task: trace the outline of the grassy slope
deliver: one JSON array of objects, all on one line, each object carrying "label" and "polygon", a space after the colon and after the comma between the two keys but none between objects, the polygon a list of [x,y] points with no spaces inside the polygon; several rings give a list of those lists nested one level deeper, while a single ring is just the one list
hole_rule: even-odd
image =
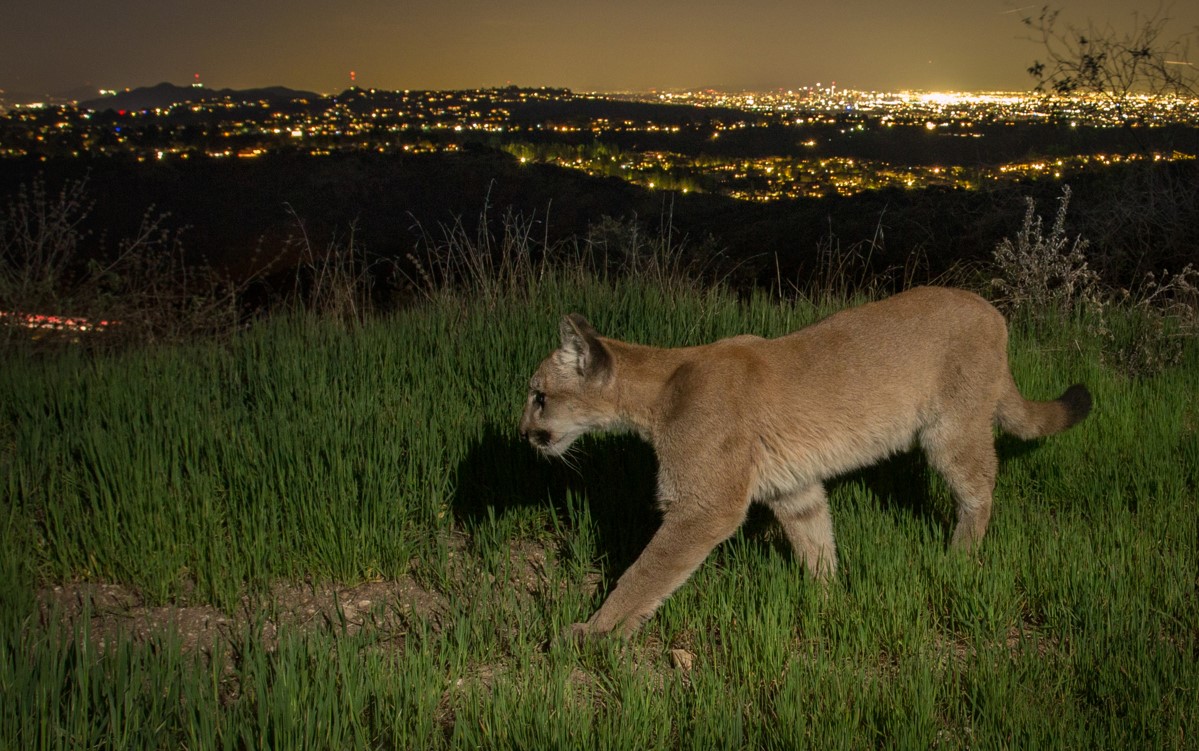
[{"label": "grassy slope", "polygon": [[[825,598],[807,584],[764,514],[718,550],[630,644],[570,648],[554,638],[568,623],[585,618],[602,597],[595,573],[612,582],[652,534],[652,456],[631,437],[588,440],[573,469],[539,460],[516,439],[514,426],[532,367],[553,346],[558,315],[576,308],[613,336],[666,345],[695,343],[738,332],[781,333],[817,318],[814,307],[625,283],[614,288],[549,281],[531,305],[515,294],[475,303],[445,298],[348,331],[323,321],[273,320],[223,346],[210,344],[92,359],[73,354],[0,368],[0,706],[0,746],[240,746],[759,747],[899,745],[906,747],[1193,747],[1199,727],[1199,618],[1196,489],[1199,485],[1199,347],[1192,340],[1182,365],[1150,377],[1131,379],[1102,366],[1095,343],[1067,325],[1051,335],[1013,336],[1013,368],[1027,395],[1046,399],[1079,379],[1095,392],[1096,411],[1081,428],[1034,445],[1004,440],[995,516],[976,559],[947,555],[943,543],[952,508],[942,483],[907,455],[834,483],[832,499],[844,574]],[[249,628],[218,645],[214,660],[184,649],[168,634],[148,645],[125,639],[103,651],[37,611],[33,593],[40,585],[82,578],[134,586],[149,603],[212,603],[231,612],[246,592],[266,592],[273,581],[310,578],[343,582],[410,577],[445,597],[437,617],[410,617],[394,632],[336,629],[284,633],[273,651]],[[691,667],[675,667],[672,648],[693,656]],[[516,563],[521,551],[535,551],[533,568]]]}]

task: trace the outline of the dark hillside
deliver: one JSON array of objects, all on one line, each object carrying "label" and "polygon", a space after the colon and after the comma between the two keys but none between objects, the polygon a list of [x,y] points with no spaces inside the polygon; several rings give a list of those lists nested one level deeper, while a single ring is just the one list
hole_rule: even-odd
[{"label": "dark hillside", "polygon": [[[707,195],[681,195],[643,190],[623,182],[547,166],[523,166],[504,153],[480,147],[457,153],[418,155],[343,154],[320,158],[284,154],[252,160],[205,159],[144,164],[116,159],[0,162],[0,196],[6,197],[41,174],[52,192],[65,181],[87,177],[95,204],[90,223],[96,241],[129,236],[148,207],[170,214],[169,226],[180,230],[187,251],[241,274],[284,252],[289,238],[299,237],[299,217],[315,251],[345,240],[353,223],[357,245],[373,256],[404,258],[416,246],[421,228],[439,238],[439,227],[461,219],[472,236],[485,207],[494,232],[508,211],[538,219],[537,239],[557,240],[582,235],[603,216],[636,222],[656,234],[670,218],[677,237],[687,237],[691,248],[722,251],[713,268],[741,284],[804,279],[820,247],[852,248],[875,240],[871,260],[875,270],[904,266],[914,254],[924,259],[918,276],[933,276],[958,263],[986,259],[998,240],[1018,230],[1028,195],[1037,199],[1040,214],[1051,218],[1062,186],[1053,181],[1011,185],[975,192],[941,190],[868,192],[854,196],[760,204]],[[1186,199],[1185,185],[1199,186],[1199,167],[1192,161],[1163,166],[1131,168],[1074,178],[1069,231],[1090,238],[1099,269],[1117,277],[1164,266],[1175,270],[1194,258],[1199,242],[1199,205]]]}]

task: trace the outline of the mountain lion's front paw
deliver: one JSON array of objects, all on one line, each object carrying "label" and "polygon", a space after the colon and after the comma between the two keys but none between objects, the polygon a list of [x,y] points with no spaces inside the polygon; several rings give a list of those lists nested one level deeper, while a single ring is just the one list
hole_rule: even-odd
[{"label": "mountain lion's front paw", "polygon": [[599,637],[601,634],[593,629],[588,623],[583,622],[571,624],[565,631],[563,635],[565,640],[576,643],[581,643],[585,641]]},{"label": "mountain lion's front paw", "polygon": [[602,639],[610,635],[609,631],[596,628],[593,624],[585,623],[575,623],[566,628],[562,634],[562,641],[573,644],[580,645],[587,642],[594,642]]}]

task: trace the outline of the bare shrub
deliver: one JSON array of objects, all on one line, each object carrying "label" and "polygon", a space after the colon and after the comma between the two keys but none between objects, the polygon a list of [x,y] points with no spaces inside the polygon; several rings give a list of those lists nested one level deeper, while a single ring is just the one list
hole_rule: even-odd
[{"label": "bare shrub", "polygon": [[82,226],[93,205],[86,195],[86,180],[66,184],[57,195],[49,195],[43,179],[36,179],[29,185],[22,185],[8,201],[5,213],[0,218],[0,310],[10,314],[31,314],[52,309],[64,302],[71,303],[70,294],[79,284],[79,248],[87,233]]},{"label": "bare shrub", "polygon": [[387,264],[393,272],[395,263],[388,259],[371,259],[356,240],[357,226],[352,222],[344,241],[334,237],[322,252],[318,252],[311,241],[303,221],[289,205],[299,233],[288,242],[296,249],[297,258],[291,299],[293,303],[308,311],[334,320],[344,325],[362,324],[375,307],[373,293],[375,280],[380,271],[380,264]]},{"label": "bare shrub", "polygon": [[710,254],[710,249],[692,249],[685,240],[675,242],[673,226],[668,215],[657,233],[645,231],[636,220],[623,220],[604,215],[596,222],[590,224],[584,237],[579,242],[578,259],[594,273],[610,277],[633,276],[649,280],[660,286],[670,287],[679,283],[692,284],[704,273],[703,259]]},{"label": "bare shrub", "polygon": [[1102,306],[1099,276],[1089,266],[1086,254],[1088,243],[1081,235],[1072,239],[1066,234],[1065,224],[1071,193],[1069,186],[1064,186],[1057,211],[1047,236],[1044,231],[1043,218],[1036,213],[1035,200],[1026,198],[1026,210],[1020,230],[1013,238],[1003,238],[993,252],[993,263],[998,276],[992,279],[992,286],[1000,297],[999,301],[1011,309],[1052,310],[1064,313],[1078,306],[1098,311]]},{"label": "bare shrub", "polygon": [[1175,26],[1162,5],[1148,16],[1133,12],[1131,28],[1121,29],[1108,24],[1100,26],[1091,21],[1086,28],[1060,24],[1061,9],[1043,5],[1037,14],[1024,17],[1022,23],[1034,33],[1033,39],[1043,47],[1047,59],[1035,61],[1027,70],[1037,83],[1037,90],[1064,95],[1082,93],[1102,95],[1123,111],[1134,94],[1193,96],[1199,88],[1199,78],[1188,58],[1190,40],[1197,35],[1194,31],[1175,36],[1169,34]]},{"label": "bare shrub", "polygon": [[549,240],[546,220],[508,210],[493,230],[485,204],[474,232],[467,229],[461,218],[439,226],[435,234],[417,224],[418,246],[407,258],[412,270],[406,274],[410,287],[429,297],[448,291],[461,291],[493,303],[516,292],[533,295],[551,271],[557,279],[606,280],[634,277],[650,281],[665,288],[697,285],[704,272],[703,260],[715,254],[711,247],[692,248],[685,239],[676,239],[668,215],[658,233],[648,232],[635,220],[621,220],[606,216],[591,224],[584,236],[560,241]]},{"label": "bare shrub", "polygon": [[88,195],[86,179],[68,183],[52,194],[40,178],[21,188],[9,200],[0,221],[0,337],[8,343],[31,340],[85,342],[96,345],[126,342],[176,341],[200,334],[231,330],[237,323],[237,289],[208,265],[188,262],[178,232],[168,226],[168,216],[148,208],[134,233],[109,250],[86,227],[93,204]]},{"label": "bare shrub", "polygon": [[431,296],[449,290],[464,290],[477,297],[494,302],[511,290],[534,286],[544,272],[544,257],[556,248],[533,238],[536,220],[510,211],[505,214],[498,237],[489,228],[485,206],[475,233],[468,231],[460,217],[448,224],[440,224],[436,236],[418,224],[417,229],[419,235],[418,248],[407,255],[414,270],[408,277],[409,284],[423,294]]},{"label": "bare shrub", "polygon": [[819,301],[849,300],[857,296],[876,299],[912,286],[916,278],[927,274],[927,257],[922,248],[916,248],[903,256],[903,265],[897,265],[888,258],[884,225],[884,212],[878,216],[871,238],[845,245],[835,232],[830,218],[828,230],[818,241],[814,266],[808,278],[806,294],[811,299]]},{"label": "bare shrub", "polygon": [[[1079,235],[1071,239],[1064,228],[1071,190],[1065,186],[1053,224],[1047,235],[1030,197],[1020,230],[1013,238],[1004,238],[994,249],[992,289],[998,295],[996,303],[1035,322],[1050,316],[1081,314],[1090,331],[1102,341],[1105,359],[1132,375],[1154,372],[1179,363],[1186,339],[1199,335],[1199,270],[1189,263],[1179,272],[1148,272],[1127,288],[1113,289],[1103,284],[1099,275],[1090,267],[1087,254],[1089,243]],[[1124,315],[1111,315],[1118,305]]]},{"label": "bare shrub", "polygon": [[1109,343],[1108,358],[1126,372],[1133,374],[1152,373],[1181,363],[1188,340],[1199,336],[1199,270],[1189,263],[1179,272],[1147,273],[1141,282],[1130,289],[1121,289],[1115,295],[1116,302],[1131,311],[1121,327],[1111,325],[1105,333]]}]

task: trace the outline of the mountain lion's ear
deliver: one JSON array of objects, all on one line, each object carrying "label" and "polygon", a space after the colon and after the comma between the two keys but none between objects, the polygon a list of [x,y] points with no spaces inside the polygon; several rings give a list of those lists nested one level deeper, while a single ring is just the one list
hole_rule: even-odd
[{"label": "mountain lion's ear", "polygon": [[560,326],[561,350],[565,353],[568,363],[582,376],[588,379],[605,375],[611,366],[611,356],[599,339],[598,333],[582,315],[573,313],[562,319]]}]

